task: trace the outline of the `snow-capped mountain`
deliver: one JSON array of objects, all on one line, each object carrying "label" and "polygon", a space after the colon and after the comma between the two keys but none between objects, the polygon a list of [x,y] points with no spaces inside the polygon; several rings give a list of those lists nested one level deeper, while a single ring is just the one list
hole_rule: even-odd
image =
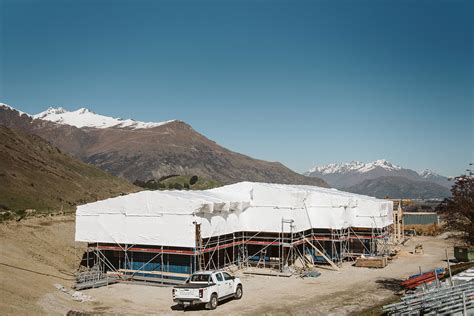
[{"label": "snow-capped mountain", "polygon": [[425,170],[419,173],[421,177],[426,178],[424,179],[428,179],[433,177],[437,177],[441,176],[437,173],[436,173],[429,169],[425,169]]},{"label": "snow-capped mountain", "polygon": [[25,115],[30,117],[32,116],[27,113],[23,112],[9,105],[4,103],[0,103],[0,108],[3,108],[9,110],[18,112],[19,117],[20,116]]},{"label": "snow-capped mountain", "polygon": [[75,111],[69,111],[61,107],[55,108],[50,107],[47,110],[32,116],[35,119],[40,119],[62,124],[71,125],[80,128],[86,127],[93,128],[116,128],[139,129],[154,128],[171,122],[173,121],[157,122],[143,122],[127,119],[114,118],[98,114],[97,114],[86,108],[81,108]]},{"label": "snow-capped mountain", "polygon": [[136,121],[132,119],[127,119],[115,118],[98,114],[86,108],[81,108],[74,111],[69,111],[62,107],[55,108],[51,107],[44,111],[34,115],[30,115],[4,103],[0,103],[0,107],[18,112],[20,116],[25,115],[30,117],[33,119],[39,119],[53,122],[58,124],[74,126],[80,128],[114,128],[137,129],[144,129],[157,127],[174,121],[174,120],[159,122],[146,122]]},{"label": "snow-capped mountain", "polygon": [[384,159],[380,159],[373,162],[368,163],[364,163],[359,161],[353,161],[349,163],[342,163],[338,164],[334,163],[323,166],[318,166],[311,169],[305,174],[309,175],[315,173],[329,174],[342,173],[354,172],[363,173],[379,168],[389,171],[396,170],[401,170],[401,167],[393,164]]},{"label": "snow-capped mountain", "polygon": [[113,174],[132,181],[138,180],[142,181],[155,180],[171,175],[195,175],[207,179],[211,179],[224,184],[242,181],[250,181],[328,186],[323,180],[304,176],[291,170],[279,163],[259,160],[228,150],[194,130],[190,125],[178,120],[167,123],[146,123],[112,118],[97,114],[85,109],[70,112],[62,108],[50,109],[33,117],[6,105],[0,105],[0,125],[28,134],[34,134],[48,141],[62,151]]},{"label": "snow-capped mountain", "polygon": [[433,182],[443,186],[449,188],[453,185],[453,181],[451,181],[446,177],[439,174],[428,169],[426,169],[420,173],[420,176],[427,181]]},{"label": "snow-capped mountain", "polygon": [[413,170],[404,168],[398,165],[391,163],[384,159],[380,159],[372,162],[366,163],[358,161],[353,161],[349,163],[334,163],[323,166],[318,166],[309,170],[305,175],[323,178],[329,184],[337,188],[347,188],[361,183],[366,180],[375,179],[381,177],[401,177],[416,181],[430,181],[444,186],[449,188],[452,185],[447,178],[439,175],[429,170],[419,173]]}]

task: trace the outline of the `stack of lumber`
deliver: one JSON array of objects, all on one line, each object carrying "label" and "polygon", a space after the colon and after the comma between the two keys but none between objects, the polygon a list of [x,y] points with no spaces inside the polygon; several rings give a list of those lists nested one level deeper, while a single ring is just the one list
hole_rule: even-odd
[{"label": "stack of lumber", "polygon": [[440,268],[435,269],[435,270],[419,274],[416,274],[411,276],[406,280],[401,283],[402,286],[407,289],[414,289],[419,286],[426,283],[429,283],[444,276],[445,272],[445,269],[441,268]]},{"label": "stack of lumber", "polygon": [[355,265],[357,267],[379,268],[383,268],[387,266],[387,257],[382,257],[378,256],[380,257],[361,257],[357,258]]}]

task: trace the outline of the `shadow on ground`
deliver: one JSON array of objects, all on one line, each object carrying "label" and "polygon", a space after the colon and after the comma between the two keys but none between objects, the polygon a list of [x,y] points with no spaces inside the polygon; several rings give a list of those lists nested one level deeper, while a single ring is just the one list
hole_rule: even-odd
[{"label": "shadow on ground", "polygon": [[375,282],[378,286],[380,288],[386,289],[395,292],[401,291],[403,289],[401,285],[399,284],[404,280],[402,279],[391,278],[388,278],[384,279],[376,280]]},{"label": "shadow on ground", "polygon": [[[205,308],[205,304],[201,304],[197,305],[189,306],[185,308],[177,304],[174,304],[176,305],[171,306],[171,310],[176,311],[191,311],[206,310]],[[217,310],[218,308],[219,310],[219,306],[223,305],[233,300],[232,298],[229,298],[218,302]]]}]

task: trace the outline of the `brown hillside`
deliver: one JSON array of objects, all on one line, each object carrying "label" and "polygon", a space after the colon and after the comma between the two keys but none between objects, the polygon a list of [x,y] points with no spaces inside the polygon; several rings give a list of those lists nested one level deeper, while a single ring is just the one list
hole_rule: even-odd
[{"label": "brown hillside", "polygon": [[139,188],[122,179],[118,178],[103,171],[94,166],[82,162],[65,154],[38,136],[24,134],[0,125],[0,209],[21,210],[31,208],[41,211],[73,209],[75,205],[119,195],[123,193],[136,192]]}]

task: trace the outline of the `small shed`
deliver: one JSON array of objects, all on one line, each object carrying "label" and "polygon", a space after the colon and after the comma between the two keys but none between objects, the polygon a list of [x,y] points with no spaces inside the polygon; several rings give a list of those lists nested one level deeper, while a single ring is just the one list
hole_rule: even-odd
[{"label": "small shed", "polygon": [[439,217],[437,213],[435,212],[404,212],[403,215],[404,224],[407,225],[430,225],[434,224],[438,225],[439,223]]}]

